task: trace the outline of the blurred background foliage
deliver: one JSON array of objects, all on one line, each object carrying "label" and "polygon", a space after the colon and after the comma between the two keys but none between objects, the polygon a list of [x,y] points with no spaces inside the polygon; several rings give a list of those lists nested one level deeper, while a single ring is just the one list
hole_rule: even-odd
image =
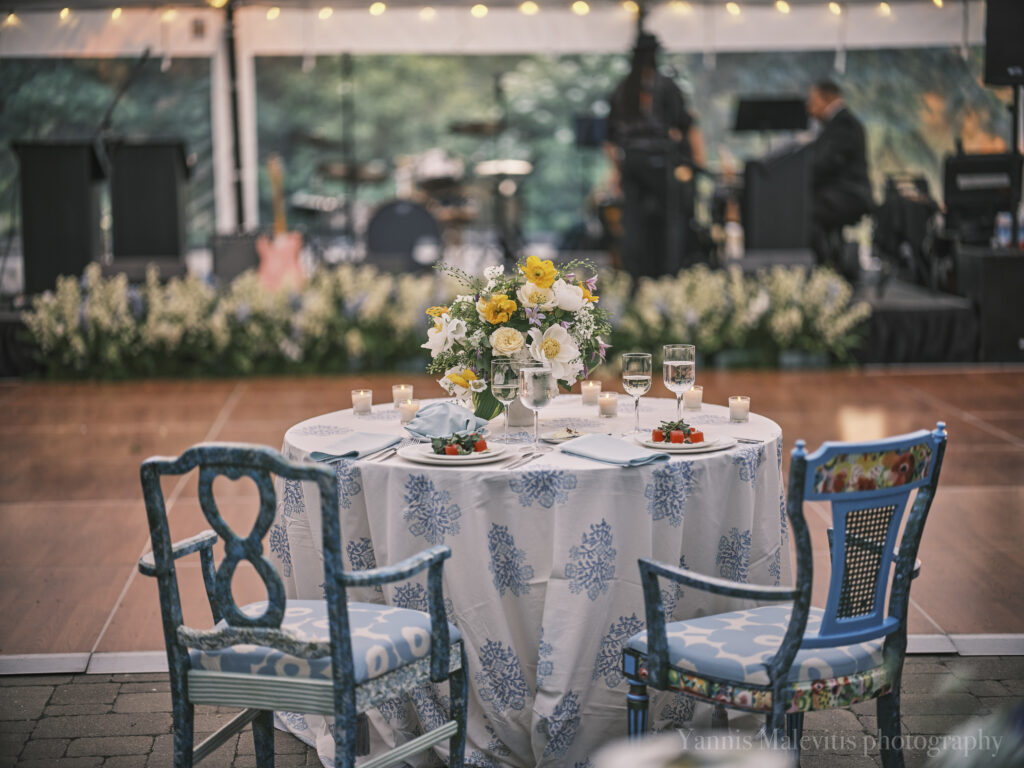
[{"label": "blurred background foliage", "polygon": [[[321,161],[341,159],[342,95],[351,87],[355,110],[352,127],[357,161],[380,160],[393,167],[397,159],[440,147],[465,161],[468,172],[480,160],[500,158],[530,159],[536,170],[523,184],[524,228],[529,238],[547,235],[553,240],[581,218],[587,195],[601,186],[608,169],[599,149],[576,147],[574,117],[605,115],[608,95],[629,67],[625,53],[563,56],[459,56],[407,55],[354,57],[352,81],[344,80],[340,57],[265,57],[256,59],[261,221],[269,224],[270,196],[263,161],[272,150],[285,159],[285,191],[342,195],[343,184],[317,176]],[[731,132],[738,95],[802,95],[813,80],[829,76],[841,83],[852,107],[867,126],[872,172],[879,201],[885,173],[914,173],[928,177],[933,194],[941,198],[941,161],[959,136],[968,151],[998,151],[1006,146],[1010,132],[1009,91],[986,89],[981,82],[983,49],[974,48],[965,62],[955,48],[849,51],[844,74],[834,72],[835,54],[827,51],[718,54],[712,61],[699,54],[665,55],[662,63],[682,87],[703,128],[711,166],[760,155],[785,139]],[[132,60],[0,59],[0,235],[9,229],[17,164],[6,145],[13,139],[89,138],[132,64]],[[210,65],[207,59],[175,59],[165,72],[157,59],[149,62],[114,114],[113,133],[133,137],[183,137],[196,160],[189,190],[189,243],[205,247],[214,223],[210,117]],[[451,134],[450,122],[500,118],[498,83],[508,112],[508,131],[494,139]],[[359,188],[366,212],[395,194],[393,181]],[[486,185],[478,185],[475,193],[486,206]]]}]

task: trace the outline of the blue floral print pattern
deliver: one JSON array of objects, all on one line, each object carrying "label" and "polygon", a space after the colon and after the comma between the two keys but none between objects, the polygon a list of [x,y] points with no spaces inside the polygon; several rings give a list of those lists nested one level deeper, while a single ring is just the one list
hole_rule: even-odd
[{"label": "blue floral print pattern", "polygon": [[347,460],[341,460],[334,464],[338,493],[338,504],[343,509],[350,509],[353,498],[362,492],[360,472],[356,465],[355,461]]},{"label": "blue floral print pattern", "polygon": [[750,484],[752,488],[756,485],[757,473],[764,459],[765,450],[763,445],[747,446],[738,450],[738,455],[733,458],[733,464],[739,466],[739,474],[742,481]]},{"label": "blue floral print pattern", "polygon": [[[370,539],[365,537],[360,537],[358,540],[349,541],[346,545],[346,550],[349,560],[351,568],[356,571],[373,569],[377,567],[375,553]],[[383,589],[381,585],[376,585],[372,588],[377,594],[383,594]]]},{"label": "blue floral print pattern", "polygon": [[409,719],[409,712],[405,701],[399,695],[388,699],[378,705],[377,709],[392,727],[407,727]]},{"label": "blue floral print pattern", "polygon": [[578,482],[576,476],[561,470],[539,469],[525,472],[510,479],[510,489],[518,495],[520,505],[524,507],[532,507],[535,500],[542,508],[549,509],[557,503],[564,503],[568,501],[570,491],[575,490]]},{"label": "blue floral print pattern", "polygon": [[610,688],[615,688],[624,681],[622,669],[622,649],[625,642],[631,637],[644,629],[644,622],[634,613],[629,616],[622,616],[611,624],[608,631],[604,636],[601,641],[593,672],[592,679],[597,680],[603,677],[606,685]]},{"label": "blue floral print pattern", "polygon": [[728,535],[723,535],[720,539],[716,560],[716,564],[719,568],[719,575],[724,578],[746,583],[748,578],[752,539],[750,530],[740,531],[733,526]]},{"label": "blue floral print pattern", "polygon": [[[395,587],[392,597],[392,604],[397,607],[424,612],[429,612],[428,593],[424,585],[416,582],[406,582]],[[454,607],[452,602],[448,597],[443,598],[445,611],[449,621],[454,622]]]},{"label": "blue floral print pattern", "polygon": [[677,729],[685,727],[693,720],[695,705],[695,700],[681,693],[677,693],[672,695],[668,702],[658,712],[657,720],[666,722],[666,729]]},{"label": "blue floral print pattern", "polygon": [[416,536],[422,536],[430,545],[444,544],[446,535],[457,535],[460,531],[461,510],[457,504],[452,504],[450,491],[437,491],[433,482],[424,475],[410,475],[404,487],[406,491],[404,501],[407,506],[402,518],[409,523],[409,531]]},{"label": "blue floral print pattern", "polygon": [[646,485],[644,497],[648,500],[647,509],[653,520],[667,519],[673,527],[680,527],[684,518],[687,496],[694,487],[694,465],[687,461],[677,461],[655,469],[652,476],[653,482]]},{"label": "blue floral print pattern", "polygon": [[534,575],[534,569],[526,562],[526,551],[517,547],[507,526],[492,524],[488,537],[488,547],[490,555],[489,569],[493,576],[493,584],[502,597],[507,590],[517,597],[529,593],[530,589],[529,581]]},{"label": "blue floral print pattern", "polygon": [[590,600],[594,601],[602,594],[607,593],[609,584],[615,573],[614,561],[617,553],[612,546],[613,539],[610,525],[603,518],[599,524],[590,524],[590,533],[583,533],[581,544],[570,548],[569,557],[571,561],[565,565],[565,575],[570,581],[570,592],[574,594],[585,592]]},{"label": "blue floral print pattern", "polygon": [[536,680],[536,685],[538,689],[542,688],[545,684],[547,679],[554,671],[554,663],[552,659],[554,652],[553,646],[544,640],[544,630],[542,626],[541,634],[538,645],[538,660]]},{"label": "blue floral print pattern", "polygon": [[286,480],[284,486],[282,504],[281,516],[285,518],[296,518],[301,516],[304,511],[304,505],[301,481],[297,480]]},{"label": "blue floral print pattern", "polygon": [[782,552],[781,547],[777,549],[769,562],[768,569],[769,573],[774,579],[774,585],[779,587],[781,579],[781,554]]},{"label": "blue floral print pattern", "polygon": [[300,732],[308,730],[308,725],[303,714],[291,712],[279,712],[274,713],[278,719],[288,727],[293,732]]},{"label": "blue floral print pattern", "polygon": [[313,424],[299,427],[291,432],[292,435],[297,436],[332,437],[352,432],[350,428],[340,426],[321,424]]},{"label": "blue floral print pattern", "polygon": [[292,564],[287,529],[283,521],[279,521],[271,527],[269,534],[269,546],[270,552],[276,556],[279,560],[282,573],[286,578],[292,575]]},{"label": "blue floral print pattern", "polygon": [[543,752],[543,757],[556,757],[564,755],[570,747],[574,739],[579,726],[580,720],[579,714],[580,704],[579,694],[570,689],[555,708],[550,717],[542,718],[536,729],[538,734],[547,738],[548,740]]},{"label": "blue floral print pattern", "polygon": [[529,692],[519,660],[511,647],[503,644],[499,641],[486,640],[480,652],[481,671],[475,675],[480,696],[483,701],[492,705],[497,712],[503,713],[509,710],[521,710],[525,707]]}]

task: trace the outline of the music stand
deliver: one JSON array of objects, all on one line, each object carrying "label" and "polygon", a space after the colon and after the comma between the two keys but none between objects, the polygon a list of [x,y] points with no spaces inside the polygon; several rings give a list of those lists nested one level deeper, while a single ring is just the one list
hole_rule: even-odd
[{"label": "music stand", "polygon": [[738,103],[734,127],[734,131],[802,131],[807,129],[808,119],[804,100],[798,97],[775,97],[771,98],[741,98]]}]

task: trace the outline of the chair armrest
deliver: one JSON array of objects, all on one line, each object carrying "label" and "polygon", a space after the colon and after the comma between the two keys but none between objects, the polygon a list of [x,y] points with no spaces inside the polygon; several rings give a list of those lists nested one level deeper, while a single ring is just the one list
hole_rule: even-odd
[{"label": "chair armrest", "polygon": [[381,585],[405,580],[434,564],[440,563],[451,556],[450,549],[443,545],[436,545],[393,565],[380,567],[373,569],[352,572],[344,571],[340,574],[340,581],[346,587],[360,587]]},{"label": "chair armrest", "polygon": [[682,568],[660,564],[646,559],[640,559],[641,574],[649,573],[669,579],[677,583],[704,591],[726,596],[746,599],[784,602],[794,600],[798,593],[796,589],[784,587],[755,585],[746,584],[727,579],[704,575]]},{"label": "chair armrest", "polygon": [[[192,553],[206,550],[212,553],[212,548],[219,537],[214,531],[208,529],[191,537],[172,544],[172,558],[177,559]],[[138,562],[138,569],[144,575],[157,577],[158,573],[152,550],[142,556]]]}]

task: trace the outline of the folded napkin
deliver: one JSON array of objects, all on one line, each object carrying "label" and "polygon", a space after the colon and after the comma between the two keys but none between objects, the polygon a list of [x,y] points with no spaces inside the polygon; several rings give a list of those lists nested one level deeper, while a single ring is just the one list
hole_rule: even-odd
[{"label": "folded napkin", "polygon": [[434,402],[419,409],[413,419],[406,425],[406,429],[411,435],[422,438],[446,437],[453,434],[482,430],[488,423],[486,419],[479,418],[467,409],[448,402]]},{"label": "folded napkin", "polygon": [[402,438],[398,436],[375,433],[353,432],[347,434],[321,451],[312,451],[310,457],[315,461],[320,462],[343,458],[358,459],[377,452],[384,450],[400,443]]},{"label": "folded napkin", "polygon": [[573,440],[561,447],[561,452],[594,460],[622,466],[638,466],[654,462],[667,461],[670,457],[668,453],[655,452],[607,435],[590,434]]}]

